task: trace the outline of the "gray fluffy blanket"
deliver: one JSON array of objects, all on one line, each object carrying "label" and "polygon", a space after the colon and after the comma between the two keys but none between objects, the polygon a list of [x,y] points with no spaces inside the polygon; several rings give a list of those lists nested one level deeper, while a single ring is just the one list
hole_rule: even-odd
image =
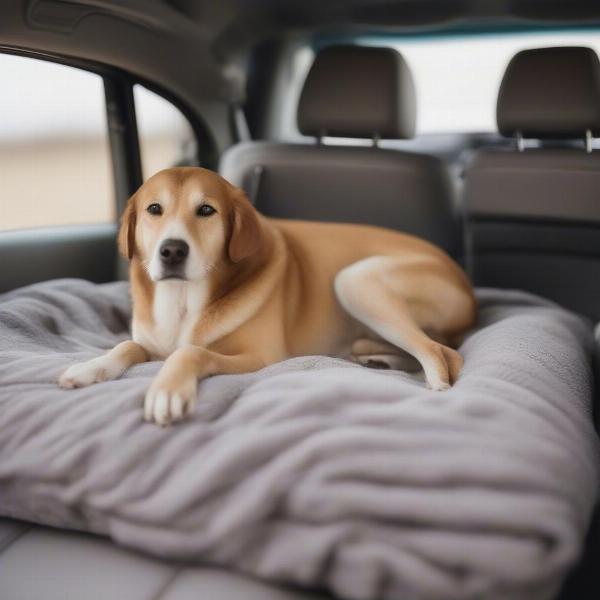
[{"label": "gray fluffy blanket", "polygon": [[598,488],[598,448],[590,417],[592,332],[588,323],[546,301],[519,292],[480,291],[480,324],[461,347],[467,363],[459,382],[447,393],[428,392],[419,376],[370,370],[337,359],[314,357],[292,359],[251,374],[213,377],[201,384],[199,405],[191,421],[164,430],[142,420],[142,395],[161,364],[149,363],[132,368],[122,379],[76,390],[59,390],[54,381],[70,363],[93,357],[127,336],[129,309],[126,283],[97,285],[77,280],[57,280],[0,295],[0,515],[108,535],[121,544],[162,557],[224,565],[268,579],[327,588],[349,599],[534,599],[551,597],[579,552]]}]

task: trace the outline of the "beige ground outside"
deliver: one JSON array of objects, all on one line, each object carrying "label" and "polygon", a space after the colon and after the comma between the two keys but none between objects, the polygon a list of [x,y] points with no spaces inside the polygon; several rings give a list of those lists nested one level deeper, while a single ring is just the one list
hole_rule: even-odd
[{"label": "beige ground outside", "polygon": [[[115,220],[114,195],[111,161],[107,141],[100,139],[52,140],[0,144],[0,230],[71,224],[107,223]],[[142,148],[145,174],[150,174],[175,162],[178,153],[172,136],[145,139]]]}]

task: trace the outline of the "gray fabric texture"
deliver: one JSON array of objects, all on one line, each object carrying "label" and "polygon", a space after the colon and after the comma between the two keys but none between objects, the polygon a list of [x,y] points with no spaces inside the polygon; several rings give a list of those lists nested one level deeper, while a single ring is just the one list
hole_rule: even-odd
[{"label": "gray fabric texture", "polygon": [[297,111],[298,130],[304,135],[320,137],[328,135],[342,137],[408,139],[414,136],[416,121],[416,95],[412,75],[406,61],[395,49],[382,47],[335,46],[319,51],[304,83]]},{"label": "gray fabric texture", "polygon": [[121,379],[78,390],[59,390],[54,380],[72,362],[92,357],[126,337],[129,308],[126,283],[95,285],[78,280],[57,280],[0,295],[0,515],[108,535],[121,544],[161,557],[219,564],[272,580],[327,588],[348,599],[534,599],[551,597],[580,550],[598,488],[598,447],[590,416],[592,329],[585,321],[545,301],[520,292],[481,290],[479,327],[461,345],[467,363],[458,383],[447,393],[428,392],[418,375],[373,371],[330,357],[295,358],[250,374],[212,377],[201,384],[196,412],[188,422],[166,430],[141,421],[142,394],[161,365],[157,362],[136,366]]},{"label": "gray fabric texture", "polygon": [[5,600],[327,600],[332,600],[331,596],[290,586],[275,585],[271,582],[265,582],[221,568],[204,565],[187,565],[180,562],[161,560],[124,549],[105,538],[86,533],[47,528],[9,519],[0,519],[0,599]]}]

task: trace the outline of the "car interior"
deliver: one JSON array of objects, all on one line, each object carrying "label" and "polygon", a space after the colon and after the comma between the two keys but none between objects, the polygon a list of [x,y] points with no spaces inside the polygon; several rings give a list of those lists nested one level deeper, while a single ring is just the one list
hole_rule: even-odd
[{"label": "car interior", "polygon": [[[367,224],[395,229],[430,240],[463,266],[475,287],[525,291],[584,317],[591,334],[600,318],[600,45],[600,4],[582,0],[519,0],[349,1],[135,0],[16,0],[0,4],[0,76],[7,96],[0,98],[0,181],[2,185],[0,228],[0,301],[21,288],[56,279],[77,278],[100,284],[127,279],[127,266],[116,250],[117,223],[128,199],[155,171],[173,166],[200,166],[212,169],[243,190],[260,213],[275,218]],[[0,599],[39,598],[240,599],[343,598],[336,589],[303,589],[284,581],[266,581],[221,567],[147,556],[103,536],[73,530],[39,506],[35,523],[14,517],[19,511],[2,507],[3,461],[19,447],[0,445]],[[581,549],[558,590],[551,586],[546,595],[466,595],[460,597],[593,599],[600,597],[598,516],[582,514]],[[585,419],[598,426],[598,387],[596,382]],[[455,598],[411,592],[405,598]],[[595,351],[588,358],[595,370]],[[1,403],[14,401],[6,392]]]}]

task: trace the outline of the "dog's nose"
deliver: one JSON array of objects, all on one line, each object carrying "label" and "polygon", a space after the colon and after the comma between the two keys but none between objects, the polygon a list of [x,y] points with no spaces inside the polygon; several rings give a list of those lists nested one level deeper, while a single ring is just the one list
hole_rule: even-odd
[{"label": "dog's nose", "polygon": [[173,266],[183,263],[189,253],[189,245],[184,240],[178,239],[168,239],[161,242],[160,251],[161,262],[165,265]]}]

